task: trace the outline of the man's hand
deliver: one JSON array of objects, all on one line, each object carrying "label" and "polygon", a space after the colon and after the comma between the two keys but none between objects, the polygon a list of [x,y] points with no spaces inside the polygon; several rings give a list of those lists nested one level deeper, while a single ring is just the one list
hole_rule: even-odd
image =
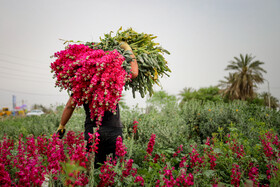
[{"label": "man's hand", "polygon": [[65,127],[68,121],[71,117],[73,112],[75,109],[75,105],[74,101],[72,97],[70,97],[64,109],[61,117],[60,124],[58,128],[56,133],[60,139],[62,139],[65,133],[66,129]]},{"label": "man's hand", "polygon": [[120,42],[120,47],[126,51],[128,50],[132,51],[131,47],[126,43],[128,42]]},{"label": "man's hand", "polygon": [[64,126],[60,124],[57,130],[56,134],[58,135],[59,139],[62,139],[66,131],[65,126]]}]

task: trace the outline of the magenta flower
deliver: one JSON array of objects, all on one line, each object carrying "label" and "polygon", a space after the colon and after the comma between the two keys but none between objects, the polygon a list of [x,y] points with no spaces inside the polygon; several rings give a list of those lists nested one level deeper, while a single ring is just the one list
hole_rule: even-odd
[{"label": "magenta flower", "polygon": [[91,118],[96,120],[98,125],[100,125],[105,111],[115,112],[117,104],[120,99],[125,82],[129,80],[131,76],[123,69],[122,64],[126,59],[117,51],[107,51],[92,49],[82,44],[78,45],[73,43],[73,45],[69,45],[67,49],[57,52],[54,56],[58,58],[50,65],[56,79],[56,85],[62,89],[65,89],[72,92],[72,96],[76,104],[80,106],[85,103],[89,103],[89,107],[91,111]]},{"label": "magenta flower", "polygon": [[177,149],[176,153],[173,154],[173,156],[174,158],[178,156],[178,155],[183,149],[183,145],[181,144]]},{"label": "magenta flower", "polygon": [[240,183],[241,174],[240,170],[240,166],[236,164],[233,164],[233,166],[231,170],[232,173],[231,178],[231,184],[236,185],[234,186],[239,187]]},{"label": "magenta flower", "polygon": [[133,133],[136,134],[138,125],[138,121],[134,121],[133,124],[134,124],[133,129]]},{"label": "magenta flower", "polygon": [[127,148],[125,146],[122,141],[122,137],[120,136],[117,137],[116,146],[116,155],[122,158],[124,157],[127,152],[126,150]]},{"label": "magenta flower", "polygon": [[137,176],[135,179],[134,183],[136,183],[140,182],[140,185],[143,186],[144,186],[144,180],[141,176]]},{"label": "magenta flower", "polygon": [[12,182],[11,183],[11,179],[9,173],[5,170],[5,166],[1,163],[0,164],[0,186],[5,187],[10,187]]},{"label": "magenta flower", "polygon": [[255,182],[256,182],[256,178],[257,179],[259,175],[258,168],[257,167],[259,166],[255,167],[253,163],[250,163],[249,165],[249,169],[250,168],[248,173],[249,179]]},{"label": "magenta flower", "polygon": [[156,135],[154,134],[152,134],[150,139],[148,145],[146,152],[149,154],[147,155],[151,155],[152,154],[155,142]]},{"label": "magenta flower", "polygon": [[[131,171],[134,171],[132,169],[133,159],[129,159],[129,160],[124,162],[126,162],[125,168],[122,172],[123,177],[128,177],[131,173]],[[137,170],[135,171],[133,172],[135,173],[136,172],[137,174]]]}]

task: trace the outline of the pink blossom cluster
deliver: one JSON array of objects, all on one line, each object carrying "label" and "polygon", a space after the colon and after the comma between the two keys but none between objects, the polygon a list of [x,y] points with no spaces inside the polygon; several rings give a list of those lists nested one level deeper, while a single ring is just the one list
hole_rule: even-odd
[{"label": "pink blossom cluster", "polygon": [[9,157],[12,157],[12,155],[11,151],[13,150],[14,144],[13,140],[7,139],[6,136],[4,136],[2,141],[0,141],[0,163],[1,163],[6,166],[10,166],[11,164],[11,160],[7,158]]},{"label": "pink blossom cluster", "polygon": [[121,162],[122,160],[122,159],[125,155],[127,153],[126,149],[127,149],[123,143],[122,141],[122,137],[120,136],[118,136],[116,142],[116,156],[122,157],[121,158]]},{"label": "pink blossom cluster", "polygon": [[5,170],[5,168],[4,164],[0,163],[0,186],[3,187],[10,187],[12,183],[9,173]]},{"label": "pink blossom cluster", "polygon": [[[89,152],[99,153],[98,152],[98,147],[100,140],[99,138],[100,134],[98,133],[99,127],[98,127],[95,132],[94,134],[88,133],[89,137],[90,137],[89,140],[90,143],[93,143],[90,148]],[[94,140],[94,144],[93,142]]]},{"label": "pink blossom cluster", "polygon": [[[98,186],[102,187],[103,186],[110,186],[114,185],[115,181],[115,178],[119,178],[122,182],[126,178],[133,177],[134,179],[134,183],[140,183],[141,186],[144,186],[144,180],[142,176],[137,175],[137,169],[133,167],[133,159],[124,159],[125,155],[126,155],[127,151],[124,151],[127,149],[123,143],[121,138],[120,135],[117,139],[116,146],[116,153],[117,157],[113,159],[111,158],[102,165],[100,170],[101,174],[99,174],[100,181],[98,185]],[[118,167],[117,163],[122,163],[121,166],[121,176],[119,175],[117,171],[114,170],[118,169]]]},{"label": "pink blossom cluster", "polygon": [[68,145],[66,149],[67,151],[67,155],[69,155],[69,159],[75,163],[79,163],[79,165],[85,168],[86,168],[86,163],[88,160],[88,156],[86,151],[85,144],[83,136],[83,133],[82,133],[75,135],[76,134],[72,131],[68,131],[68,132],[64,140],[64,145]]},{"label": "pink blossom cluster", "polygon": [[201,158],[198,152],[194,147],[191,153],[189,153],[190,159],[191,166],[190,164],[190,166],[191,168],[196,167],[202,167],[203,162],[204,164],[204,159],[203,155]]},{"label": "pink blossom cluster", "polygon": [[151,156],[154,148],[155,141],[156,135],[155,134],[151,134],[150,141],[149,139],[148,145],[146,150],[147,154],[145,157],[145,159],[149,156]]},{"label": "pink blossom cluster", "polygon": [[134,177],[137,173],[137,169],[132,167],[133,165],[133,161],[134,163],[133,159],[129,159],[127,162],[125,159],[125,164],[126,166],[124,170],[122,172],[123,177],[129,177],[127,176],[132,175]]},{"label": "pink blossom cluster", "polygon": [[187,170],[186,169],[182,169],[184,170],[181,170],[180,174],[176,179],[176,186],[190,186],[194,185],[194,178],[192,174],[192,173],[187,174]]},{"label": "pink blossom cluster", "polygon": [[232,184],[237,187],[241,186],[240,185],[240,180],[241,176],[240,167],[238,164],[233,164],[231,171],[232,172],[231,179],[231,184]]},{"label": "pink blossom cluster", "polygon": [[265,155],[267,164],[266,165],[267,169],[266,174],[267,174],[267,178],[269,181],[272,177],[272,175],[277,175],[277,171],[280,169],[273,163],[275,162],[279,164],[280,164],[280,151],[279,153],[280,145],[280,140],[279,140],[277,135],[274,135],[274,133],[270,131],[268,131],[264,136],[260,137],[261,142],[263,147],[263,154]]},{"label": "pink blossom cluster", "polygon": [[216,165],[217,165],[216,162],[218,155],[215,153],[214,152],[213,146],[215,145],[211,144],[210,143],[210,138],[208,137],[206,142],[205,145],[208,146],[204,149],[204,153],[208,156],[208,160],[210,164],[210,169],[213,170],[214,170]]},{"label": "pink blossom cluster", "polygon": [[256,182],[257,177],[258,179],[259,174],[258,167],[260,166],[256,165],[258,166],[254,166],[254,163],[251,162],[249,165],[249,169],[248,176],[250,180],[254,181],[255,184]]},{"label": "pink blossom cluster", "polygon": [[182,152],[183,148],[183,147],[182,143],[177,149],[177,150],[173,155],[174,158],[177,157],[180,152]]},{"label": "pink blossom cluster", "polygon": [[62,168],[61,164],[60,163],[61,161],[65,161],[66,160],[66,156],[64,150],[64,145],[62,141],[60,140],[56,134],[54,134],[49,140],[47,146],[47,150],[48,150],[46,155],[48,164],[47,169],[48,173],[56,180],[57,180],[59,175]]},{"label": "pink blossom cluster", "polygon": [[139,176],[137,176],[134,181],[134,183],[139,183],[140,181],[140,185],[143,186],[144,186],[144,181],[143,177]]},{"label": "pink blossom cluster", "polygon": [[15,173],[15,175],[18,180],[18,186],[31,186],[33,185],[38,186],[42,185],[42,184],[44,180],[45,168],[39,158],[40,156],[38,153],[37,147],[35,145],[35,141],[33,137],[27,138],[27,142],[25,143],[23,142],[21,137],[20,137],[17,150],[18,151],[16,156],[12,158],[13,166],[13,167],[17,169]]},{"label": "pink blossom cluster", "polygon": [[167,166],[165,166],[163,170],[163,180],[165,185],[163,185],[167,187],[171,186],[170,187],[175,185],[176,183],[176,181],[173,176],[172,171],[176,170],[175,169],[173,166],[171,169],[167,169]]},{"label": "pink blossom cluster", "polygon": [[134,121],[133,124],[134,125],[133,128],[133,134],[136,134],[139,121],[138,123],[138,121]]},{"label": "pink blossom cluster", "polygon": [[276,145],[279,149],[280,147],[278,147],[280,143],[280,141],[278,139],[277,135],[275,136],[274,137],[272,132],[268,132],[262,137],[264,138],[260,138],[262,144],[264,149],[263,148],[265,156],[270,160],[272,160],[276,158],[274,157],[280,156],[279,153],[277,156],[276,152],[273,151],[273,145]]},{"label": "pink blossom cluster", "polygon": [[68,46],[66,49],[55,53],[53,57],[57,57],[56,61],[51,64],[51,68],[54,73],[54,77],[56,77],[56,86],[71,92],[74,100],[77,105],[80,106],[85,103],[88,103],[91,113],[91,118],[96,120],[97,124],[100,125],[105,111],[115,112],[117,104],[120,99],[125,82],[131,78],[131,74],[127,74],[121,64],[126,60],[118,51],[104,51],[100,49],[96,50],[82,44],[74,44]]},{"label": "pink blossom cluster", "polygon": [[[41,136],[36,139],[33,136],[27,137],[24,142],[21,135],[16,145],[10,140],[5,137],[0,143],[0,158],[1,162],[0,167],[0,185],[5,186],[4,184],[8,184],[8,186],[41,186],[45,179],[45,175],[48,174],[52,179],[57,180],[59,175],[63,175],[64,172],[61,164],[69,161],[80,165],[78,166],[86,167],[87,156],[82,134],[75,136],[73,132],[69,131],[64,141],[59,139],[56,134],[49,139],[45,136]],[[83,186],[87,184],[88,180],[84,173],[77,171],[75,174],[75,181],[73,186]],[[12,176],[9,172],[12,171]],[[2,185],[1,182],[5,183]]]},{"label": "pink blossom cluster", "polygon": [[114,168],[116,165],[116,161],[114,160],[108,160],[110,161],[106,161],[105,164],[102,165],[100,169],[101,174],[99,174],[100,181],[98,185],[100,187],[111,186],[115,183],[115,179],[114,179],[117,174],[114,170]]},{"label": "pink blossom cluster", "polygon": [[176,169],[173,167],[172,167],[168,169],[168,166],[166,165],[163,170],[163,172],[159,171],[160,174],[162,174],[162,183],[160,179],[158,179],[155,186],[157,187],[162,186],[166,187],[181,186],[190,186],[194,185],[194,178],[192,174],[192,173],[187,174],[187,169],[185,168],[181,169],[177,177],[173,175],[173,171]]},{"label": "pink blossom cluster", "polygon": [[227,143],[229,146],[229,147],[233,152],[236,156],[236,157],[240,159],[241,158],[245,156],[244,146],[236,141],[235,139],[230,138],[230,134],[228,134],[228,138],[229,136],[230,141],[227,141]]}]

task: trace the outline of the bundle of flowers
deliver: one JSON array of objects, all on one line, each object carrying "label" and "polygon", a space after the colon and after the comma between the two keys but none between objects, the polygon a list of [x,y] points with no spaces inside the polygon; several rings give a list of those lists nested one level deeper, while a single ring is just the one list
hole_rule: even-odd
[{"label": "bundle of flowers", "polygon": [[167,50],[163,49],[159,44],[154,42],[154,39],[158,37],[151,34],[143,33],[139,33],[130,28],[126,30],[122,31],[121,27],[117,32],[115,36],[112,36],[112,32],[105,34],[103,40],[101,37],[99,43],[93,43],[89,42],[85,43],[92,48],[97,48],[110,51],[115,49],[121,53],[122,55],[126,57],[127,62],[131,62],[131,58],[127,52],[120,48],[120,43],[124,41],[128,43],[132,49],[134,55],[137,61],[138,65],[139,72],[137,77],[131,81],[126,83],[125,88],[126,90],[130,88],[132,89],[133,96],[135,97],[135,92],[139,92],[143,98],[148,92],[150,96],[154,93],[153,89],[154,83],[160,86],[159,77],[163,77],[163,75],[169,76],[168,72],[172,72],[167,65],[167,62],[163,56],[163,54],[170,54]]},{"label": "bundle of flowers", "polygon": [[97,124],[100,125],[105,111],[115,112],[117,104],[120,99],[125,82],[130,79],[130,74],[128,74],[122,66],[125,59],[117,50],[107,51],[100,49],[93,49],[83,44],[71,44],[66,47],[66,49],[55,53],[54,55],[57,59],[51,65],[52,72],[54,73],[54,78],[56,78],[56,86],[66,90],[71,93],[75,103],[78,107],[88,102],[91,113],[91,118],[96,120]]}]

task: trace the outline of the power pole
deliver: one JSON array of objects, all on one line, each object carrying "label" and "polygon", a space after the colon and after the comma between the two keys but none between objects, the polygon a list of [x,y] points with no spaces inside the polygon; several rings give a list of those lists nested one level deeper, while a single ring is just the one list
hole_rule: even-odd
[{"label": "power pole", "polygon": [[268,87],[268,98],[269,106],[269,110],[271,107],[271,100],[270,102],[271,95],[270,90],[269,81],[267,80],[265,78],[265,81],[267,81]]}]

